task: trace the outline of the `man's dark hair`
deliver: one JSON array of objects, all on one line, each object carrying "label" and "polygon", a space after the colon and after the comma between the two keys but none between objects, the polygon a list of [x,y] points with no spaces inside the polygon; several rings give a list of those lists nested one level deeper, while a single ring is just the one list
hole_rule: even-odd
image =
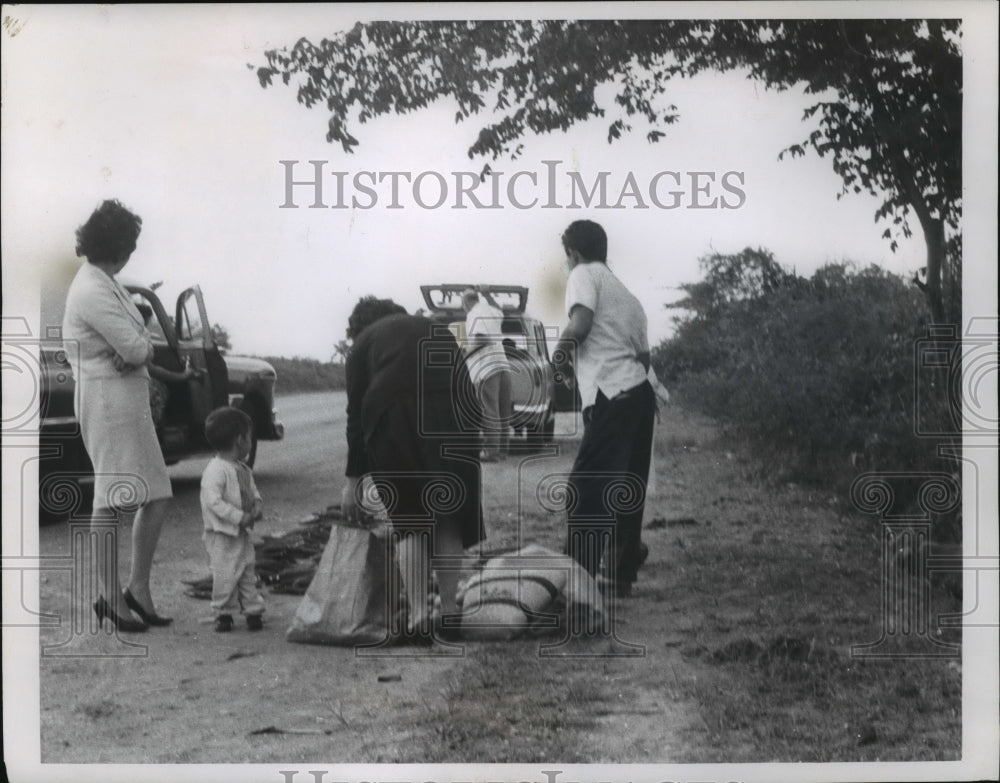
[{"label": "man's dark hair", "polygon": [[206,439],[212,447],[218,451],[225,451],[232,447],[240,435],[252,432],[252,420],[249,415],[239,409],[227,406],[213,410],[206,419],[204,428]]},{"label": "man's dark hair", "polygon": [[369,295],[361,298],[355,306],[349,318],[348,327],[346,331],[347,338],[353,340],[370,325],[382,318],[390,315],[407,313],[406,309],[389,299],[379,299],[372,295]]},{"label": "man's dark hair", "polygon": [[562,236],[563,245],[567,253],[572,250],[578,251],[582,257],[588,261],[607,262],[607,236],[603,228],[595,222],[588,220],[579,220],[571,223]]}]

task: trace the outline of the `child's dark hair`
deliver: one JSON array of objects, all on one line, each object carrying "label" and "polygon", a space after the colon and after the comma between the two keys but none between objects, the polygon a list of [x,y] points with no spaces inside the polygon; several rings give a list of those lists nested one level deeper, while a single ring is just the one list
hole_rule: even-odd
[{"label": "child's dark hair", "polygon": [[252,432],[252,419],[242,410],[228,406],[218,408],[210,413],[206,419],[204,429],[206,439],[211,446],[218,451],[224,451],[232,447],[240,435]]}]

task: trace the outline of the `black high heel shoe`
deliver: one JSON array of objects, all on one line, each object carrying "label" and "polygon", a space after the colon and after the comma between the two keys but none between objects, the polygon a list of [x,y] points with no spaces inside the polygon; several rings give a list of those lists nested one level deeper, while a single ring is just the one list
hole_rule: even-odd
[{"label": "black high heel shoe", "polygon": [[124,599],[129,608],[146,623],[151,626],[163,627],[171,624],[174,618],[165,617],[146,611],[127,588],[124,592]]},{"label": "black high heel shoe", "polygon": [[100,624],[106,617],[119,631],[128,632],[143,632],[147,630],[148,626],[145,622],[124,618],[114,613],[105,598],[102,596],[92,605]]}]

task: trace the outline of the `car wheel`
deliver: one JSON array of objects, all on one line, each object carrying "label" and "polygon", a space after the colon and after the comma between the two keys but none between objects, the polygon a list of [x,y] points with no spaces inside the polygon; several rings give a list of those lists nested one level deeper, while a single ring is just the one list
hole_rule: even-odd
[{"label": "car wheel", "polygon": [[78,520],[89,518],[92,512],[94,493],[94,485],[92,481],[79,481],[77,475],[52,472],[39,477],[38,500],[39,525],[44,526],[59,524],[74,519]]}]

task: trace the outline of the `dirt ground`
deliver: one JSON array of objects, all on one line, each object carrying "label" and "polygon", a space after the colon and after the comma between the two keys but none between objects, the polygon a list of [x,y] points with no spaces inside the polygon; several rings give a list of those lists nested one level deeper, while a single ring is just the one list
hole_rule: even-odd
[{"label": "dirt ground", "polygon": [[[159,610],[176,618],[172,627],[119,637],[98,632],[72,612],[71,571],[48,571],[41,578],[41,610],[61,619],[41,630],[41,757],[43,762],[194,763],[330,762],[576,762],[801,761],[958,758],[961,752],[961,659],[949,658],[887,672],[849,656],[850,645],[876,640],[879,633],[879,550],[871,521],[845,509],[840,499],[798,487],[762,482],[752,461],[724,439],[715,425],[670,406],[656,427],[655,468],[643,531],[651,553],[632,597],[614,603],[616,639],[596,641],[546,639],[419,650],[399,647],[366,654],[352,649],[287,643],[283,637],[300,598],[267,593],[266,629],[252,635],[239,620],[233,634],[216,634],[210,625],[208,603],[185,596],[182,581],[206,575],[196,488],[203,460],[172,467],[176,502],[157,553],[153,582]],[[285,442],[262,445],[256,474],[267,505],[265,533],[277,534],[339,499],[343,466],[343,394],[284,397],[278,402],[289,431]],[[483,466],[488,550],[501,550],[532,542],[561,549],[565,520],[543,508],[536,491],[543,476],[569,471],[576,446],[567,435],[551,454]],[[42,554],[58,557],[71,552],[71,526],[42,529]],[[127,534],[121,542],[122,573],[127,573]]]}]

